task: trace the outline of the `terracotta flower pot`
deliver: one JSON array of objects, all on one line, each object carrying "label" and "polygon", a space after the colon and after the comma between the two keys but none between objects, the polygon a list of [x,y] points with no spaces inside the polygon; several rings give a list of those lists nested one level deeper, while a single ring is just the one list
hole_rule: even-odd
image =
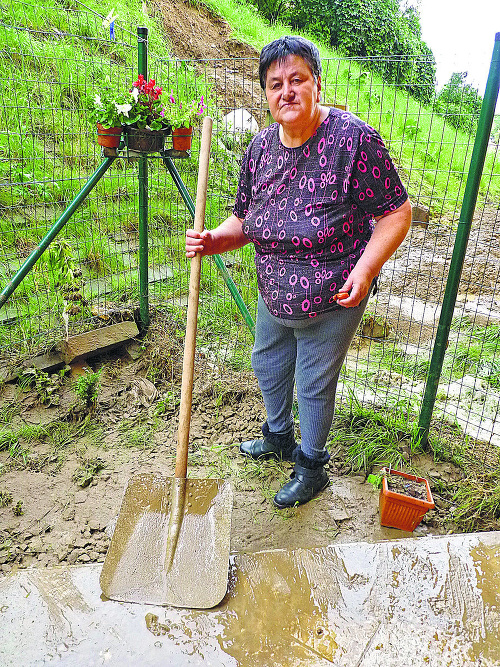
[{"label": "terracotta flower pot", "polygon": [[122,127],[120,126],[109,128],[105,128],[99,123],[97,123],[97,139],[98,145],[109,148],[118,148],[120,143],[122,132]]},{"label": "terracotta flower pot", "polygon": [[192,127],[187,128],[183,127],[172,129],[172,136],[173,146],[174,150],[183,151],[191,150],[193,129]]},{"label": "terracotta flower pot", "polygon": [[128,149],[137,152],[145,153],[158,152],[163,150],[165,137],[169,134],[171,128],[167,128],[160,130],[151,130],[146,128],[142,129],[131,126],[128,126],[126,130],[126,141]]},{"label": "terracotta flower pot", "polygon": [[[382,526],[391,527],[406,531],[411,532],[419,525],[423,517],[427,511],[435,506],[428,481],[425,479],[399,471],[384,469],[380,472],[384,474],[382,481],[382,487],[379,498],[380,516],[380,523]],[[424,485],[426,500],[419,499],[412,496],[390,490],[388,480],[392,475]]]}]

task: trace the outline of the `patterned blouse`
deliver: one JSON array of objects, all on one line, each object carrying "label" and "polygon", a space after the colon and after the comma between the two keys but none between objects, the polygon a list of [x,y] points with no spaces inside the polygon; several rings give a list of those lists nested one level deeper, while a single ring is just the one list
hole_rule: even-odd
[{"label": "patterned blouse", "polygon": [[255,260],[259,290],[271,314],[290,320],[313,317],[340,307],[332,297],[343,284],[364,250],[372,234],[376,216],[382,216],[395,210],[405,202],[407,194],[381,138],[376,131],[351,113],[332,108],[328,116],[309,140],[299,147],[289,148],[280,143],[278,123],[273,124],[256,135],[245,152],[233,214],[243,220],[243,232],[255,244]]}]

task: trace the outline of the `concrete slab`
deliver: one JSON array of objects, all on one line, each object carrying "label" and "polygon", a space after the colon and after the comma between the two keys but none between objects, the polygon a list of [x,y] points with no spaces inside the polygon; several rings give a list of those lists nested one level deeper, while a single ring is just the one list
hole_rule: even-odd
[{"label": "concrete slab", "polygon": [[500,533],[412,538],[373,544],[355,543],[308,550],[270,551],[232,556],[228,592],[221,605],[212,610],[201,611],[112,602],[102,599],[98,581],[101,565],[20,571],[0,582],[0,665],[20,667],[52,664],[90,667],[94,665],[130,665],[190,667],[321,667],[333,664],[339,667],[464,666],[486,667],[500,664]]},{"label": "concrete slab", "polygon": [[139,332],[135,321],[125,321],[119,323],[92,330],[78,335],[73,336],[62,342],[61,346],[63,359],[69,364],[78,360],[84,359],[85,357],[100,354],[120,345],[129,340],[138,336]]}]

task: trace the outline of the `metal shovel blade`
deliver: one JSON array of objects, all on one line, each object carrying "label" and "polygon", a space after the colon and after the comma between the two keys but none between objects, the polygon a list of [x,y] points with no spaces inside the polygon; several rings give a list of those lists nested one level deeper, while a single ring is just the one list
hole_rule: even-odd
[{"label": "metal shovel blade", "polygon": [[131,479],[127,487],[115,529],[100,577],[101,589],[106,597],[120,601],[201,609],[214,607],[222,600],[227,590],[229,561],[232,496],[232,489],[227,481],[216,479],[185,479],[185,499],[177,542],[173,554],[169,554],[168,537],[172,505],[172,487],[179,480],[155,474],[141,474]]}]

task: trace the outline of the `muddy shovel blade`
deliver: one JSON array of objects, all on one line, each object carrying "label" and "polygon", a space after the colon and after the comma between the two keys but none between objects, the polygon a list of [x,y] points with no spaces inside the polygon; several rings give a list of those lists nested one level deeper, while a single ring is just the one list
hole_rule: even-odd
[{"label": "muddy shovel blade", "polygon": [[116,526],[100,577],[101,589],[106,597],[119,601],[202,609],[212,608],[221,602],[227,590],[229,562],[232,491],[229,482],[216,479],[187,479],[183,515],[179,533],[170,568],[166,567],[168,531],[171,521],[172,489],[175,479],[153,474],[142,474],[131,479],[126,490]]}]

